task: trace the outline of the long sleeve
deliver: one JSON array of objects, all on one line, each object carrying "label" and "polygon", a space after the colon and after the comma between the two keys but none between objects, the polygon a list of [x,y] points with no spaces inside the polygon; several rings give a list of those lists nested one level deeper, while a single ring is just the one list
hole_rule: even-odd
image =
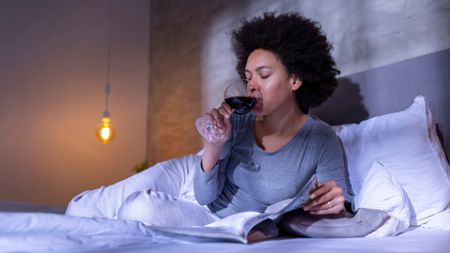
[{"label": "long sleeve", "polygon": [[230,153],[231,147],[231,143],[230,141],[225,144],[219,156],[219,160],[215,167],[209,172],[204,171],[201,166],[201,159],[197,164],[195,169],[194,182],[194,189],[195,197],[197,201],[200,205],[206,205],[211,203],[216,200],[221,191],[222,191],[225,180],[226,174],[226,167]]},{"label": "long sleeve", "polygon": [[347,201],[352,202],[353,200],[353,195],[350,184],[348,178],[348,173],[345,161],[345,157],[342,146],[339,139],[333,131],[329,131],[324,135],[329,135],[323,138],[324,142],[320,150],[317,169],[318,177],[320,182],[324,182],[330,180],[335,180],[338,185],[342,188],[344,192],[344,196]]}]

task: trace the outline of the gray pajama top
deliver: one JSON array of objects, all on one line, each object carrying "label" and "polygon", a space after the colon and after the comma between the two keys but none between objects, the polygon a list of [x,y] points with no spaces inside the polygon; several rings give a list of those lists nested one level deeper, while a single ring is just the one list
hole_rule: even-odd
[{"label": "gray pajama top", "polygon": [[343,188],[345,199],[351,201],[351,195],[349,194],[348,179],[342,147],[336,134],[327,124],[313,116],[309,115],[305,124],[299,131],[285,146],[274,152],[266,152],[256,144],[254,132],[255,114],[249,113],[244,115],[232,114],[232,133],[230,138],[224,146],[219,157],[218,164],[209,172],[204,172],[199,161],[194,176],[194,190],[196,199],[200,205],[207,205],[209,209],[219,217],[225,217],[243,211],[252,211],[263,212],[267,206],[287,198],[292,198],[316,172],[319,183],[334,179],[339,186]]}]

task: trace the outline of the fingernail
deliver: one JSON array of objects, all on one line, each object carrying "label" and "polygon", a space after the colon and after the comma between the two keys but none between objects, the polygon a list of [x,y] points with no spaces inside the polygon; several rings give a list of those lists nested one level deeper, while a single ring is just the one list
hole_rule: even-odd
[{"label": "fingernail", "polygon": [[314,199],[315,198],[315,194],[311,194],[310,197],[310,199]]}]

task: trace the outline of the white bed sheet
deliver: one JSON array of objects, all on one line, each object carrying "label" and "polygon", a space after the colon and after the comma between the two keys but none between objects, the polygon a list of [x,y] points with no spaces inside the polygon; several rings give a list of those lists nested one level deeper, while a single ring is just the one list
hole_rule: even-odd
[{"label": "white bed sheet", "polygon": [[202,252],[249,252],[253,253],[266,252],[314,252],[322,253],[331,252],[410,252],[423,253],[427,252],[450,253],[450,231],[440,231],[420,229],[410,230],[405,233],[395,237],[373,238],[324,239],[316,238],[289,238],[272,240],[248,245],[230,242],[213,242],[204,240],[180,238],[171,238],[155,231],[139,222],[115,220],[100,218],[87,218],[66,216],[61,214],[39,213],[1,212],[0,217],[0,252],[84,252],[126,252],[135,253],[144,252],[148,253],[157,252],[181,252],[185,253]]},{"label": "white bed sheet", "polygon": [[222,253],[228,252],[251,253],[278,252],[282,253],[287,252],[330,253],[344,252],[347,253],[381,253],[386,252],[407,253],[450,253],[450,231],[436,231],[419,229],[409,231],[401,235],[395,237],[373,238],[355,238],[337,239],[315,238],[293,238],[268,241],[247,245],[232,243],[201,243],[182,245],[169,244],[156,248],[131,247],[127,247],[115,252],[128,252],[133,253],[156,252],[172,253],[179,252],[187,253],[202,252],[207,252]]}]

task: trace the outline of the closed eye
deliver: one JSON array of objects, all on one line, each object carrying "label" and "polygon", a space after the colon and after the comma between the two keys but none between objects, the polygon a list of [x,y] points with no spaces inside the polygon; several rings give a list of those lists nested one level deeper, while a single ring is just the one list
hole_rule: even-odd
[{"label": "closed eye", "polygon": [[272,68],[265,66],[263,66],[259,68],[258,67],[257,72],[258,74],[261,79],[265,79],[269,78],[272,74],[273,72]]}]

